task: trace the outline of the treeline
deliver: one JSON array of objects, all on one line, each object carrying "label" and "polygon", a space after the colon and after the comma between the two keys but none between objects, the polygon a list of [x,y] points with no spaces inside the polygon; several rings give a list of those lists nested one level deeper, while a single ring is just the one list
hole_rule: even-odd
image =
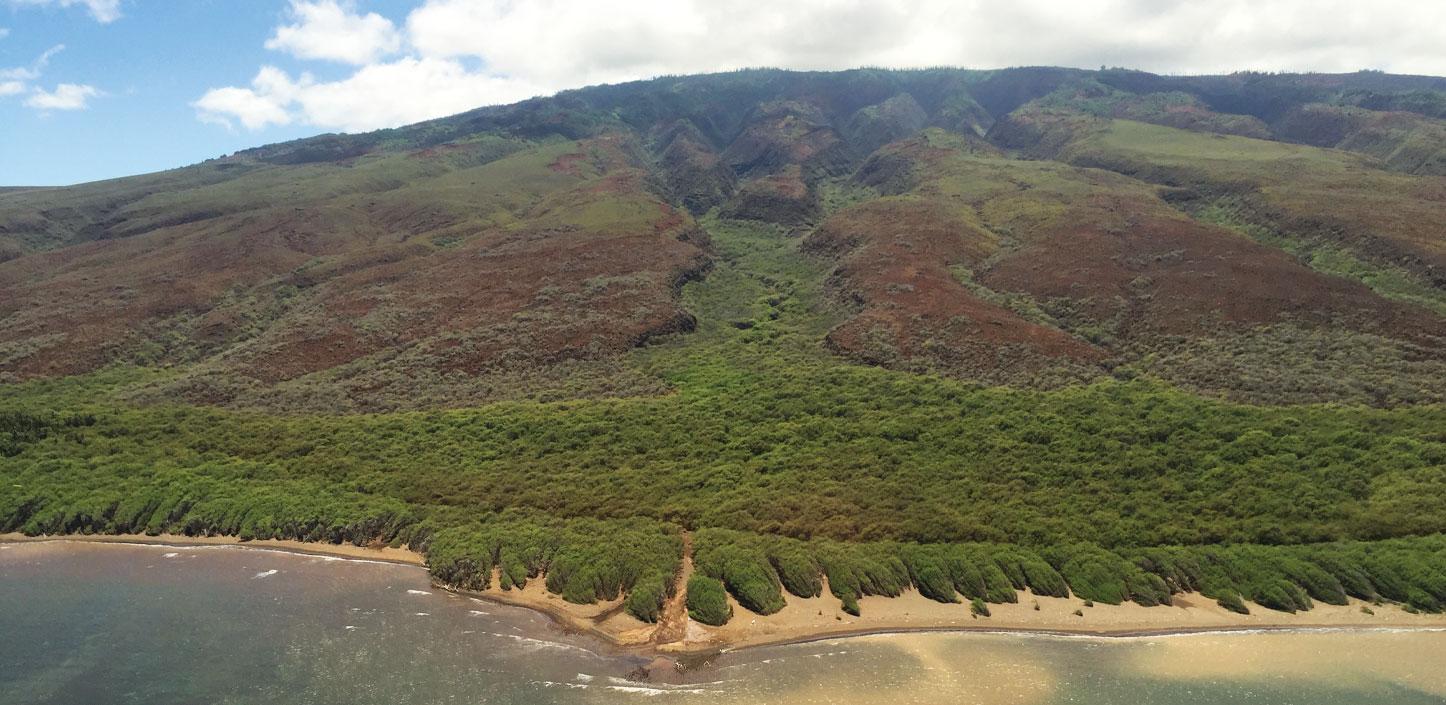
[{"label": "treeline", "polygon": [[643,621],[655,622],[666,599],[673,594],[684,548],[678,526],[647,520],[549,519],[509,512],[489,516],[447,507],[420,511],[392,498],[328,487],[312,481],[227,481],[174,469],[153,470],[149,477],[84,484],[77,476],[86,471],[68,464],[48,463],[35,469],[57,484],[42,487],[13,482],[0,488],[0,533],[19,532],[27,535],[116,534],[231,536],[244,540],[279,539],[336,544],[405,546],[425,553],[432,577],[441,584],[465,590],[487,590],[497,569],[499,589],[524,588],[529,580],[544,576],[547,589],[573,603],[590,603],[626,596],[626,610]]},{"label": "treeline", "polygon": [[714,585],[727,590],[745,609],[765,615],[784,608],[784,592],[804,598],[819,596],[825,583],[849,614],[860,614],[858,598],[873,595],[894,597],[911,588],[936,601],[948,603],[977,600],[995,603],[1016,603],[1020,591],[1054,597],[1074,596],[1103,604],[1169,605],[1175,593],[1197,592],[1236,612],[1248,613],[1247,600],[1271,609],[1292,612],[1311,609],[1315,601],[1340,605],[1352,597],[1369,601],[1389,600],[1419,611],[1440,612],[1446,604],[1446,535],[1382,541],[1290,546],[1180,546],[1108,550],[1086,542],[1033,549],[1005,544],[940,544],[808,542],[785,538],[705,528],[694,536],[695,565],[706,591],[696,602],[690,588],[689,607],[699,621],[721,625],[730,615],[716,599]]},{"label": "treeline", "polygon": [[426,544],[428,566],[435,581],[463,590],[486,590],[492,586],[492,574],[496,568],[500,590],[523,589],[529,581],[542,577],[548,590],[570,602],[584,604],[626,596],[625,611],[645,622],[656,622],[666,599],[673,594],[683,554],[681,535],[675,526],[647,520],[538,520],[506,516],[438,531]]},{"label": "treeline", "polygon": [[[1243,614],[1248,602],[1288,612],[1311,609],[1315,602],[1344,605],[1348,598],[1401,603],[1411,610],[1441,612],[1446,605],[1446,535],[1301,545],[1173,546],[1104,548],[1088,542],[1029,547],[994,543],[920,544],[890,541],[852,543],[704,528],[693,537],[696,574],[687,587],[690,615],[704,623],[723,624],[732,614],[725,592],[750,612],[769,615],[785,607],[785,594],[817,598],[826,588],[850,614],[860,614],[860,597],[897,596],[911,588],[938,602],[1016,603],[1021,592],[1056,597],[1074,596],[1103,604],[1170,605],[1174,593],[1197,592]],[[84,469],[53,462],[37,465],[36,472],[57,484],[40,488],[12,482],[0,488],[0,531],[32,534],[167,533],[340,543],[406,545],[425,553],[433,578],[443,585],[470,590],[498,589],[519,589],[540,578],[548,590],[576,604],[624,598],[626,611],[643,621],[655,622],[676,584],[684,547],[678,526],[649,519],[549,519],[517,512],[479,514],[457,507],[413,508],[395,499],[296,480],[227,481],[175,469],[152,469],[147,476],[83,484]]]},{"label": "treeline", "polygon": [[125,533],[234,536],[243,539],[279,539],[333,543],[419,545],[427,535],[417,511],[396,498],[345,490],[314,479],[241,481],[176,468],[127,466],[111,474],[71,462],[47,461],[36,464],[31,473],[5,476],[8,482],[0,488],[0,532],[19,532],[29,535],[56,534],[120,534]]}]

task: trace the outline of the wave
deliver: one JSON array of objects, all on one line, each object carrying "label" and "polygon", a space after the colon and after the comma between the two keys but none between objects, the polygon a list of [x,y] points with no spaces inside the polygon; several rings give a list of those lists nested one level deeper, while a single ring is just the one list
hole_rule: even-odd
[{"label": "wave", "polygon": [[532,681],[534,684],[549,688],[556,687],[563,687],[571,689],[585,689],[590,686],[585,683],[577,683],[553,681],[543,680],[538,681]]},{"label": "wave", "polygon": [[609,685],[605,686],[608,690],[651,696],[674,694],[706,695],[719,694],[725,692],[720,690],[694,687],[690,686],[664,687],[657,685],[646,686],[638,685]]},{"label": "wave", "polygon": [[[704,687],[722,683],[722,681],[705,684],[644,684],[613,677],[609,677],[606,684],[600,686],[606,690],[648,696],[676,694],[701,695],[714,695],[723,693],[723,690]],[[594,676],[580,673],[575,676],[575,682],[539,680],[532,683],[549,688],[586,689],[594,686]]]},{"label": "wave", "polygon": [[594,653],[588,649],[569,644],[533,638],[520,635],[491,632],[485,632],[488,634],[494,636],[511,639],[525,645],[538,649],[551,649],[575,651],[590,654]]},{"label": "wave", "polygon": [[[77,543],[165,549],[183,549],[187,551],[224,550],[239,550],[272,553],[311,558],[332,562],[384,565],[426,571],[424,566],[402,562],[347,556],[328,555],[300,549],[249,544],[233,544],[223,543],[211,544],[199,543],[173,544],[144,541],[89,541],[77,538],[52,538],[43,542],[68,543]],[[0,546],[0,549],[8,549],[8,546]]]}]

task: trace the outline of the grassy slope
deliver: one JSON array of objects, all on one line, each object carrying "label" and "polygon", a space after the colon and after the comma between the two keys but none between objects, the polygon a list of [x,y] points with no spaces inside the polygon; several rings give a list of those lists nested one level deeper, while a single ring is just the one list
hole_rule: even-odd
[{"label": "grassy slope", "polygon": [[[38,253],[0,265],[0,379],[84,372],[112,361],[177,368],[174,376],[141,393],[143,398],[283,409],[368,410],[454,406],[518,394],[593,395],[658,392],[660,387],[602,359],[643,337],[687,326],[686,314],[672,301],[676,280],[706,264],[702,249],[683,240],[693,229],[691,220],[650,193],[627,145],[605,139],[528,144],[494,138],[470,140],[432,150],[367,155],[343,164],[259,165],[229,181],[207,184],[203,178],[127,200],[102,217],[109,239]],[[58,193],[111,203],[122,186],[106,182]],[[52,237],[57,246],[88,235],[80,229]],[[25,227],[0,199],[0,218]],[[49,213],[52,204],[31,199],[26,206]],[[41,219],[56,230],[64,220]]]},{"label": "grassy slope", "polygon": [[1278,230],[1304,240],[1333,240],[1384,267],[1403,266],[1406,276],[1425,279],[1446,260],[1446,247],[1434,226],[1446,213],[1446,196],[1439,178],[1402,175],[1372,169],[1370,161],[1345,152],[1231,136],[1201,134],[1117,119],[1071,143],[1060,156],[1069,162],[1118,170],[1152,182],[1198,188],[1224,197],[1245,191],[1257,209],[1257,218],[1272,221]]},{"label": "grassy slope", "polygon": [[[1446,412],[1437,404],[1378,409],[1355,405],[1255,406],[1203,398],[1157,379],[1213,390],[1221,377],[1259,384],[1262,400],[1371,399],[1385,405],[1432,399],[1441,382],[1429,360],[1382,366],[1383,339],[1284,325],[1232,337],[1191,339],[1180,349],[1158,349],[1092,384],[1045,391],[985,387],[939,376],[851,364],[829,354],[822,341],[851,315],[831,298],[835,261],[800,251],[800,240],[771,225],[708,218],[715,270],[680,293],[699,327],[580,370],[564,364],[540,380],[487,378],[488,392],[452,386],[463,378],[420,378],[405,365],[389,379],[433,407],[500,398],[524,399],[454,410],[356,415],[259,413],[166,403],[172,387],[197,371],[118,366],[86,375],[6,385],[0,404],[0,529],[33,532],[173,531],[410,544],[425,549],[438,580],[483,587],[499,565],[503,587],[545,575],[550,589],[576,602],[627,594],[631,613],[654,618],[680,561],[679,528],[695,529],[700,581],[717,580],[755,612],[776,609],[783,593],[816,594],[822,575],[847,608],[863,594],[894,594],[912,584],[936,599],[1012,599],[1016,587],[1053,595],[1066,588],[1099,601],[1167,602],[1171,590],[1198,590],[1236,607],[1242,597],[1284,610],[1352,595],[1439,610],[1446,597],[1445,513]],[[1426,198],[1421,180],[1375,172],[1338,153],[1116,122],[1069,158],[1155,180],[1210,187],[1265,177],[1262,203],[1286,210],[1359,181],[1379,199]],[[962,216],[998,235],[1007,255],[1042,221],[1074,222],[1064,204],[1099,194],[1162,207],[1147,184],[1108,173],[973,156],[940,171],[925,197],[967,203]],[[247,187],[202,185],[215,203],[256,194],[285,203],[293,176],[324,172],[340,213],[377,197],[403,203],[434,197],[475,207],[477,164],[450,164],[423,189],[416,174],[373,182],[370,167],[402,158],[383,153],[342,170],[323,164],[259,168]],[[1110,336],[1099,316],[1079,318],[995,268],[1004,258],[981,251],[982,260],[949,261],[958,289],[1083,338]],[[617,203],[509,177],[490,211],[505,230],[526,216],[547,229],[629,219]],[[144,229],[178,205],[101,193],[101,216]],[[836,181],[806,185],[825,216],[841,207],[871,208],[869,187]],[[1283,217],[1266,236],[1255,233],[1262,201],[1243,213],[1195,214],[1288,249],[1298,240]],[[1430,303],[1432,293],[1411,269],[1357,277],[1399,300]],[[332,404],[337,378],[304,376],[276,399]],[[26,234],[14,247],[39,248],[87,237],[75,228]],[[393,360],[365,358],[341,380],[367,389]],[[567,180],[549,154],[519,155],[542,180]],[[1379,253],[1353,239],[1339,245],[1364,266],[1381,268]],[[425,238],[445,261],[462,242],[445,228]],[[1309,250],[1312,267],[1360,272],[1358,265]],[[1406,229],[1399,245],[1429,253],[1440,240]],[[1326,393],[1340,377],[1362,387],[1336,398]],[[884,81],[871,89],[881,101],[898,89]],[[697,610],[719,620],[716,596]],[[558,300],[586,313],[590,304],[563,295]],[[1303,186],[1285,177],[1313,174]]]},{"label": "grassy slope", "polygon": [[[698,333],[637,351],[636,364],[677,386],[664,397],[553,403],[507,403],[460,411],[356,416],[277,416],[183,407],[132,408],[111,403],[105,385],[132,379],[126,371],[11,387],[6,408],[95,415],[95,424],[57,430],[2,462],[11,484],[0,492],[5,528],[35,532],[170,529],[353,540],[419,540],[444,527],[442,555],[503,556],[477,545],[523,545],[514,572],[524,579],[550,565],[550,549],[618,555],[595,544],[636,543],[632,578],[665,574],[671,544],[646,539],[675,524],[834,540],[987,541],[1054,547],[1081,540],[1116,547],[1224,542],[1294,542],[1413,535],[1444,531],[1438,469],[1446,458],[1442,409],[1429,407],[1387,411],[1350,407],[1252,407],[1205,400],[1152,383],[1108,382],[1049,393],[993,389],[836,362],[818,343],[833,319],[819,294],[824,267],[796,253],[797,241],[759,226],[719,221],[710,227],[721,261],[713,277],[685,288],[684,301],[704,321]],[[600,518],[616,521],[607,538],[575,527]],[[477,522],[503,538],[475,545]],[[443,577],[478,576],[444,560]],[[587,590],[560,582],[556,588],[582,600]]]}]

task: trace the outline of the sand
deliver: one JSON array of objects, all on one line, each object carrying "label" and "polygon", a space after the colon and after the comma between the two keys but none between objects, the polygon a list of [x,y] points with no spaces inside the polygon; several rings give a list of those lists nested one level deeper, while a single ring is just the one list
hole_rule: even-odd
[{"label": "sand", "polygon": [[[1442,668],[1440,634],[1364,632],[1352,635],[1350,652],[1344,654],[1317,639],[1301,638],[1320,635],[1269,633],[1245,641],[1225,634],[1200,635],[1190,639],[1166,639],[1156,642],[1150,649],[1128,650],[1127,669],[1157,678],[1206,682],[1225,679],[1254,680],[1289,678],[1310,682],[1338,684],[1364,690],[1385,683],[1401,684],[1446,699],[1446,668]],[[1411,645],[1403,651],[1403,638]]]},{"label": "sand", "polygon": [[[1038,596],[1022,591],[1016,604],[990,604],[991,617],[973,617],[967,603],[940,604],[912,590],[896,598],[866,597],[859,600],[862,616],[847,615],[825,586],[821,597],[801,598],[785,594],[786,608],[768,617],[751,613],[729,598],[735,614],[725,626],[711,627],[688,619],[682,626],[674,619],[659,625],[644,623],[625,612],[621,599],[589,605],[572,604],[547,591],[542,577],[528,581],[523,589],[470,591],[466,594],[500,603],[534,609],[547,614],[565,631],[589,634],[613,646],[642,652],[687,655],[866,634],[919,631],[1012,631],[1117,636],[1264,629],[1357,628],[1446,628],[1446,615],[1411,614],[1394,605],[1370,606],[1374,614],[1365,613],[1359,600],[1343,606],[1318,604],[1311,610],[1290,615],[1249,603],[1250,615],[1236,614],[1197,594],[1177,595],[1172,606],[1144,607],[1136,604],[1084,606],[1084,600]],[[0,542],[50,540],[186,545],[232,545],[424,566],[424,556],[405,549],[269,540],[242,541],[228,537],[148,536],[142,535],[35,537],[0,533]]]},{"label": "sand", "polygon": [[1317,604],[1313,610],[1290,614],[1247,603],[1251,614],[1241,615],[1222,608],[1212,600],[1193,594],[1176,596],[1173,606],[1145,607],[1131,603],[1085,607],[1083,599],[1036,596],[1021,590],[1018,604],[990,604],[991,617],[972,617],[967,603],[949,604],[935,602],[912,590],[896,598],[868,597],[859,600],[861,617],[846,614],[825,587],[824,597],[808,598],[786,596],[787,606],[779,612],[765,617],[751,614],[734,603],[734,618],[723,627],[700,627],[692,637],[670,647],[683,652],[708,648],[732,648],[796,642],[858,634],[913,631],[1022,631],[1113,636],[1258,629],[1348,627],[1409,627],[1446,628],[1446,615],[1410,614],[1396,606],[1369,606],[1374,615],[1361,612],[1362,602],[1354,600],[1343,606]]},{"label": "sand", "polygon": [[243,541],[235,537],[219,536],[193,536],[161,534],[155,536],[142,534],[30,536],[17,533],[0,533],[0,542],[74,541],[176,546],[219,545],[237,546],[286,551],[305,554],[332,556],[422,566],[426,565],[424,555],[403,548],[379,547],[362,547],[349,544],[337,544],[269,539]]}]

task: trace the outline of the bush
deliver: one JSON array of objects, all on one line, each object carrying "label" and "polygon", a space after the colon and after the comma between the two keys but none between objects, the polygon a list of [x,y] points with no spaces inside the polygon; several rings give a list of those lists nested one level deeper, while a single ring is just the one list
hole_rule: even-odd
[{"label": "bush", "polygon": [[714,626],[721,626],[731,618],[732,610],[727,600],[727,594],[722,581],[703,575],[695,574],[689,580],[687,586],[687,605],[690,618],[701,623]]},{"label": "bush", "polygon": [[822,593],[822,570],[810,554],[806,546],[800,542],[789,539],[778,539],[768,550],[768,557],[782,584],[789,593],[799,597],[808,598],[816,597]]},{"label": "bush", "polygon": [[694,536],[694,569],[702,574],[720,580],[744,608],[759,614],[773,614],[785,605],[778,576],[763,547],[768,539],[736,532],[704,530]]},{"label": "bush", "polygon": [[674,576],[653,572],[637,580],[627,596],[625,606],[627,612],[644,622],[653,623],[657,621],[668,598],[673,592]]}]

